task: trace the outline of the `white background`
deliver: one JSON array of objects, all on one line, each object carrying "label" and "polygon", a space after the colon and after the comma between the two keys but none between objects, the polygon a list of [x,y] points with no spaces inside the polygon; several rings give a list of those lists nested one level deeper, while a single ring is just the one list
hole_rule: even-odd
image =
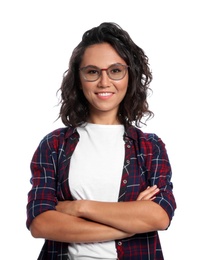
[{"label": "white background", "polygon": [[171,225],[168,231],[160,232],[161,242],[166,260],[178,260],[199,259],[199,204],[198,193],[200,180],[199,163],[199,86],[199,69],[200,52],[199,27],[200,23],[198,1],[156,0],[121,0],[81,1],[23,0],[14,1],[6,0],[0,2],[0,77],[1,149],[0,153],[1,163],[1,186],[0,190],[1,208],[0,218],[1,250],[2,259],[21,259],[36,260],[44,240],[32,238],[25,226],[27,195],[30,185],[29,181],[31,173],[29,168],[30,160],[41,138],[49,132],[63,125],[60,120],[55,122],[59,110],[56,92],[60,85],[62,78],[62,74],[68,67],[69,58],[74,47],[80,42],[82,34],[87,30],[105,21],[118,23],[123,29],[127,30],[136,44],[143,48],[149,58],[154,78],[151,86],[153,93],[149,99],[150,107],[155,113],[155,117],[149,122],[147,127],[142,127],[143,131],[153,132],[159,135],[165,143],[172,164],[174,189],[178,207]]}]

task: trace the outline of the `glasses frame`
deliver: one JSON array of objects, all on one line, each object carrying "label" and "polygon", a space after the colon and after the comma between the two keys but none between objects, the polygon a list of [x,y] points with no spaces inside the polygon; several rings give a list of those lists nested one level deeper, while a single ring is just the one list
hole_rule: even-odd
[{"label": "glasses frame", "polygon": [[[79,69],[79,70],[81,73],[85,81],[89,82],[93,82],[98,80],[102,75],[102,71],[106,71],[108,77],[112,80],[118,81],[119,80],[123,79],[125,76],[129,67],[128,65],[119,63],[115,63],[111,65],[107,68],[102,68],[102,69],[96,66],[90,65],[80,68]],[[115,79],[110,76],[108,72],[108,68],[109,69],[113,66],[117,66],[115,65],[119,65],[124,67],[125,69],[124,75],[120,78],[119,79]],[[88,68],[90,67],[96,69],[98,72],[99,70],[99,77],[98,75],[97,79],[92,80],[88,80],[85,76],[84,72],[83,71]]]}]

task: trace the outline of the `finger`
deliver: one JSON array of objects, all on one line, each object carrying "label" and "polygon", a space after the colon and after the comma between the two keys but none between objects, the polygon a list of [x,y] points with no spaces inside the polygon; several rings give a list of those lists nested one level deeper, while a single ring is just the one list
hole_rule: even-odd
[{"label": "finger", "polygon": [[156,185],[155,185],[151,187],[147,187],[147,189],[140,193],[137,199],[138,200],[149,200],[153,198],[155,194],[156,194],[160,191],[159,190]]},{"label": "finger", "polygon": [[140,193],[140,197],[143,197],[153,192],[154,192],[154,190],[158,187],[155,185],[151,187],[149,185],[146,190],[145,190]]}]

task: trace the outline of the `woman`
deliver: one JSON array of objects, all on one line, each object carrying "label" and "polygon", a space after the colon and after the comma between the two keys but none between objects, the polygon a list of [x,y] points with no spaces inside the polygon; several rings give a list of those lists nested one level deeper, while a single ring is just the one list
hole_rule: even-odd
[{"label": "woman", "polygon": [[43,138],[34,154],[31,164],[32,176],[31,180],[32,188],[28,195],[27,216],[27,226],[35,238],[44,238],[45,242],[38,259],[61,259],[86,260],[90,259],[161,260],[163,256],[158,234],[158,230],[166,230],[169,226],[175,211],[176,205],[172,190],[171,175],[171,169],[164,143],[157,135],[144,133],[139,129],[144,117],[150,118],[154,114],[148,109],[147,96],[152,76],[148,64],[148,59],[143,50],[134,43],[127,32],[114,23],[104,23],[84,33],[82,40],[74,50],[70,59],[68,71],[65,73],[61,87],[61,103],[60,116],[65,126],[50,133]]}]

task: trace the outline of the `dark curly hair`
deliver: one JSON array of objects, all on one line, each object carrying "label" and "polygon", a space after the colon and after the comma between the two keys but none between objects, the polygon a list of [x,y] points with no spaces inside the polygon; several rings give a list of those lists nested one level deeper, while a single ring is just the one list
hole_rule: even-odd
[{"label": "dark curly hair", "polygon": [[129,125],[135,124],[135,126],[140,127],[140,123],[145,124],[142,120],[143,116],[148,118],[146,120],[153,116],[153,112],[148,109],[149,107],[147,100],[149,85],[152,80],[152,74],[149,67],[148,58],[142,49],[136,45],[130,37],[128,33],[115,23],[105,22],[85,32],[82,37],[82,40],[73,51],[69,63],[69,69],[64,74],[62,84],[58,91],[61,91],[61,99],[59,103],[61,106],[59,116],[64,124],[64,125],[77,127],[86,122],[89,114],[89,108],[88,103],[80,87],[79,66],[82,60],[83,55],[87,47],[91,45],[103,43],[105,42],[110,44],[117,52],[122,59],[126,62],[129,67],[129,79],[127,92],[119,107],[118,116],[119,121],[126,126]]}]

